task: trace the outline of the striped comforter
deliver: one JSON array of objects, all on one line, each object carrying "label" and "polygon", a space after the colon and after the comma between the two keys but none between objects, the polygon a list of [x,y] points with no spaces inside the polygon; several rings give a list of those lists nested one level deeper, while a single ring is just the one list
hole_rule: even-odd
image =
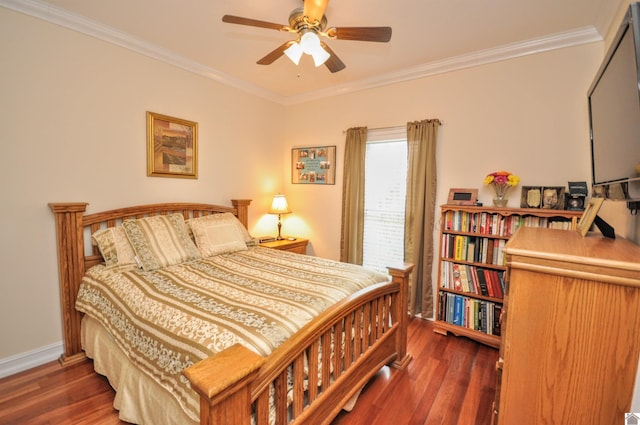
[{"label": "striped comforter", "polygon": [[141,270],[117,272],[98,265],[89,270],[83,279],[75,308],[101,322],[131,361],[175,396],[190,417],[198,421],[199,400],[181,373],[183,369],[238,342],[261,355],[268,355],[284,341],[321,312],[352,293],[376,283],[388,280],[388,276],[353,265],[266,248],[254,247],[247,250],[215,256],[147,272]]}]

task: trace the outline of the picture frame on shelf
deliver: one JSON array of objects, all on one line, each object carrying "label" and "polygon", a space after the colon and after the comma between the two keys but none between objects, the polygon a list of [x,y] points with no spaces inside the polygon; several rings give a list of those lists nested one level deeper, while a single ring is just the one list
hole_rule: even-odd
[{"label": "picture frame on shelf", "polygon": [[584,211],[577,224],[576,230],[583,236],[585,237],[594,221],[601,206],[604,201],[604,198],[592,197],[586,205]]},{"label": "picture frame on shelf", "polygon": [[520,204],[521,208],[540,208],[542,204],[542,186],[523,186],[521,190],[521,202]]},{"label": "picture frame on shelf", "polygon": [[565,192],[566,188],[563,186],[546,186],[542,188],[542,203],[541,208],[546,209],[563,210],[565,207]]},{"label": "picture frame on shelf", "polygon": [[477,199],[478,189],[458,188],[450,188],[447,204],[452,205],[476,205]]},{"label": "picture frame on shelf", "polygon": [[147,111],[147,176],[158,177],[172,177],[197,179],[197,148],[198,124],[195,122],[169,116]]},{"label": "picture frame on shelf", "polygon": [[319,146],[315,147],[292,148],[291,164],[292,184],[308,184],[335,185],[336,151],[336,146]]},{"label": "picture frame on shelf", "polygon": [[548,209],[563,210],[565,207],[565,187],[561,186],[523,186],[521,190],[521,200],[520,204],[521,208],[533,208]]}]

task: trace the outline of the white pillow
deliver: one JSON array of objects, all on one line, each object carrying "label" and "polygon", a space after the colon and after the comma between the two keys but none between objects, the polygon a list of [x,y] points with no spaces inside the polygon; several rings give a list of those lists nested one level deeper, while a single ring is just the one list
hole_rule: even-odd
[{"label": "white pillow", "polygon": [[135,266],[135,253],[129,241],[123,228],[119,226],[101,229],[93,233],[92,237],[99,249],[105,262],[106,268],[112,268],[118,266],[128,265]]},{"label": "white pillow", "polygon": [[136,255],[144,270],[148,271],[201,258],[200,252],[189,236],[184,217],[180,214],[168,214],[137,219],[125,220],[122,225]]},{"label": "white pillow", "polygon": [[245,239],[245,235],[241,232],[236,224],[228,220],[207,219],[215,215],[211,215],[195,219],[189,220],[189,224],[191,228],[197,246],[200,252],[203,257],[208,257],[224,253],[246,250],[247,246]]}]

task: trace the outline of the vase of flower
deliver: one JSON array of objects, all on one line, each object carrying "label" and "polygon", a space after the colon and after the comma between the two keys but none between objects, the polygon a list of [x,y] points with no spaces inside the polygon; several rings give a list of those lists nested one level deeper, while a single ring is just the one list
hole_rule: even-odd
[{"label": "vase of flower", "polygon": [[491,173],[486,176],[484,182],[485,185],[491,185],[495,192],[496,196],[493,200],[494,205],[500,207],[505,207],[508,201],[507,194],[511,187],[516,186],[519,182],[519,177],[507,171],[499,171],[497,172]]},{"label": "vase of flower", "polygon": [[508,199],[500,195],[497,195],[497,197],[493,199],[493,204],[498,207],[506,207],[507,203],[508,203]]}]

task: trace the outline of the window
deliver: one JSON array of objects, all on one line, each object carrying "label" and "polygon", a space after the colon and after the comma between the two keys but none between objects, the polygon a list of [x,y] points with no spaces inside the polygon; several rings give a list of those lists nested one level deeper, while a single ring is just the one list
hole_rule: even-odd
[{"label": "window", "polygon": [[407,167],[407,153],[406,130],[403,126],[391,129],[381,130],[369,130],[367,137],[367,144],[365,162],[365,201],[363,255],[363,266],[386,273],[389,265],[395,263],[402,263],[404,259],[404,225]]}]

